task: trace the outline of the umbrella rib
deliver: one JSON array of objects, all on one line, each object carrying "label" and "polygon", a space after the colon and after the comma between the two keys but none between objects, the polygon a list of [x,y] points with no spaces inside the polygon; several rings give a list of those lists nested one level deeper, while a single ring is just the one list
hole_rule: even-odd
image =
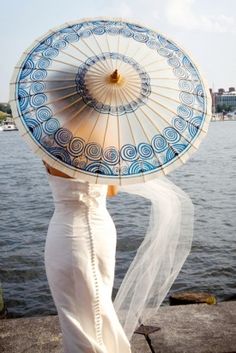
[{"label": "umbrella rib", "polygon": [[[72,72],[60,70],[47,68],[46,71],[54,72],[58,72],[68,74],[75,75],[75,72]],[[33,71],[43,70],[45,69],[35,68],[33,69],[31,70]],[[19,66],[16,66],[15,69],[20,69],[23,67]]]},{"label": "umbrella rib", "polygon": [[[118,151],[120,152],[121,141],[120,140],[121,136],[120,135],[120,122],[118,113],[117,112],[116,118],[117,126],[118,142]],[[121,185],[122,184],[121,179],[121,168],[120,157],[119,159],[119,166],[118,170],[119,174],[119,185]],[[115,99],[115,103],[117,107],[118,105],[117,88],[116,89],[115,87],[114,93]]]},{"label": "umbrella rib", "polygon": [[[177,112],[175,112],[167,107],[168,106],[162,105],[163,104],[157,102],[153,100],[153,102],[154,102],[159,105],[163,107],[163,108],[167,110],[176,116],[182,119],[183,119],[183,117],[177,114],[175,113]],[[193,126],[198,128],[199,130],[199,127],[191,122],[190,122],[184,119],[186,121],[187,121],[187,123]],[[165,122],[169,122],[165,120],[164,117],[159,114],[158,114]],[[153,112],[155,112],[152,108],[148,106]],[[200,130],[204,132],[205,132],[205,130],[201,128]],[[207,114],[203,112],[205,115],[209,115]]]},{"label": "umbrella rib", "polygon": [[[168,121],[169,120],[167,120],[159,113],[158,113],[153,109],[149,106],[146,105],[146,107],[147,107],[153,112],[160,117],[163,121],[169,125],[170,125]],[[173,129],[182,137],[183,137],[186,142],[191,145],[195,148],[196,148],[192,143],[191,141],[190,141],[183,135],[174,127],[172,126]],[[186,121],[187,123],[192,125],[193,126],[198,128],[198,129],[204,132],[206,132],[202,129],[200,129],[195,125],[187,121]],[[177,116],[181,118],[178,114]],[[141,110],[143,111],[142,108]]]},{"label": "umbrella rib", "polygon": [[[72,120],[78,116],[79,114],[80,113],[86,108],[90,109],[89,110],[87,115],[86,116],[86,120],[89,120],[90,117],[94,111],[94,108],[89,106],[88,104],[84,104],[84,106],[80,108],[78,112],[77,112],[71,117],[73,118],[69,120],[71,121]],[[79,124],[78,124],[76,129],[74,133],[74,136],[76,136],[78,131],[79,131],[80,127]],[[89,103],[92,101],[87,102]],[[66,126],[66,125],[67,124],[63,125]],[[81,122],[82,124],[82,119]]]},{"label": "umbrella rib", "polygon": [[65,86],[53,89],[43,91],[45,92],[43,93],[47,93],[59,91],[71,88],[74,88],[78,86],[76,85],[72,85],[68,86]]},{"label": "umbrella rib", "polygon": [[[93,38],[94,38],[98,48],[99,48],[100,52],[100,54],[101,54],[105,53],[103,52],[101,47],[98,41],[97,40],[96,35],[93,33],[92,32]],[[104,64],[104,67],[107,71],[107,69]],[[112,67],[109,65],[111,68],[112,71]]]},{"label": "umbrella rib", "polygon": [[[121,70],[120,69],[122,65],[123,64],[125,63],[121,60],[118,61],[120,62],[118,66],[117,64],[117,69]],[[137,48],[135,52],[132,56],[132,57],[136,57],[135,56],[140,49],[141,48]],[[124,73],[124,77],[130,70],[132,73],[132,70],[126,68],[125,72]],[[120,36],[118,36],[118,39],[120,39]],[[116,63],[118,60],[119,59],[116,59]]]},{"label": "umbrella rib", "polygon": [[152,70],[148,71],[148,74],[158,72],[171,70],[174,68],[170,67],[164,67],[166,68],[155,69],[157,70]]},{"label": "umbrella rib", "polygon": [[[52,116],[58,115],[57,114],[62,112],[69,108],[75,104],[81,101],[83,99],[80,97],[75,101],[73,102],[61,109],[55,112],[54,112]],[[27,111],[25,111],[22,115],[23,115],[33,112],[37,110],[37,108],[35,109],[36,108],[32,108]],[[16,119],[21,117],[21,115],[20,115],[19,115],[15,117]],[[49,105],[48,103],[47,105]]]},{"label": "umbrella rib", "polygon": [[[52,61],[64,64],[69,66],[74,67],[78,70],[78,65],[76,65],[69,63],[65,61],[59,60],[54,58],[50,60],[52,60]],[[81,63],[82,64],[86,64],[83,61],[75,57],[70,54],[66,53],[66,52],[62,50],[59,52],[61,52],[67,56],[72,58]],[[39,58],[45,58],[41,55],[37,54],[35,56]],[[53,47],[49,45],[49,46],[46,47],[48,48],[53,48]],[[26,55],[28,55],[28,53],[26,52],[23,53]],[[95,70],[98,71],[99,73],[99,70]],[[40,43],[39,41],[38,43]],[[89,58],[88,56],[87,58]]]},{"label": "umbrella rib", "polygon": [[156,60],[146,64],[142,62],[142,66],[146,68],[155,64],[159,64],[167,61],[164,59],[160,59],[162,60]]},{"label": "umbrella rib", "polygon": [[[140,106],[140,109],[143,113],[144,115],[154,127],[159,134],[164,138],[168,146],[175,154],[177,153],[175,149],[173,147],[167,140],[163,135],[161,131],[158,127],[143,109]],[[188,142],[194,149],[197,149],[195,145],[192,144],[192,142],[188,141],[184,136],[180,134],[180,136],[184,138],[184,140]],[[184,163],[184,162],[181,157],[181,156],[178,155],[180,160],[183,165]],[[158,113],[157,114],[158,116],[162,118]],[[175,130],[177,131],[176,128]]]},{"label": "umbrella rib", "polygon": [[[66,51],[61,50],[61,52],[62,52],[66,55],[78,61],[81,61],[78,59],[74,56],[65,52]],[[99,73],[100,71],[98,69],[94,68],[94,67],[93,65],[93,70]],[[88,55],[87,58],[89,59]],[[90,69],[91,71],[91,68]]]},{"label": "umbrella rib", "polygon": [[[124,54],[122,55],[127,56],[128,51],[130,46],[131,40],[129,40],[127,44],[125,51],[124,49]],[[120,60],[120,64],[118,65],[117,70],[119,70],[121,66],[121,64],[124,62]]]},{"label": "umbrella rib", "polygon": [[[164,118],[160,113],[158,113],[148,105],[146,103],[146,107],[148,107],[150,109],[156,114],[165,122],[168,124],[169,124],[169,121]],[[177,113],[173,111],[168,108],[160,103],[157,102],[153,100],[152,101],[159,105],[168,110],[172,113],[173,113],[173,115],[177,116],[183,119],[182,117],[176,114]],[[190,124],[195,127],[200,128],[192,123],[193,122],[188,122],[188,124]],[[192,142],[189,141],[184,137],[187,142],[190,143]],[[130,89],[127,88],[128,92],[131,92]],[[199,129],[204,132],[206,132],[202,129]]]},{"label": "umbrella rib", "polygon": [[[152,94],[157,95],[164,98],[168,99],[178,104],[182,103],[181,102],[167,96],[163,95],[160,94],[152,91]],[[175,112],[168,108],[166,108],[168,107],[159,103],[155,100],[149,96],[148,99],[154,102],[155,103],[160,105],[168,110],[172,113],[176,115]],[[200,113],[205,113],[203,114],[210,115],[208,114],[203,111],[193,107],[194,110]],[[132,90],[132,92],[140,93],[139,92],[138,90]],[[127,87],[126,85],[126,89],[129,90],[131,90]],[[187,106],[188,107],[185,103],[184,106]],[[142,96],[142,93],[141,94]]]},{"label": "umbrella rib", "polygon": [[[144,58],[148,57],[147,56],[147,53],[146,55],[142,57],[142,58],[137,61],[139,62],[143,62]],[[135,54],[137,54],[138,51],[140,51],[140,48],[138,47]],[[132,55],[132,58],[136,56]],[[126,52],[127,54],[127,51]],[[143,66],[143,65],[142,64],[142,66]]]},{"label": "umbrella rib", "polygon": [[[46,93],[54,92],[63,90],[71,88],[74,88],[78,86],[76,85],[69,85],[71,86],[66,86],[53,89],[44,90],[43,92],[39,92],[26,95],[28,96],[26,97],[31,97],[37,95],[37,94]],[[14,99],[13,99],[9,101],[9,103],[13,101],[16,101],[20,99],[18,98]],[[73,95],[75,92],[74,90]],[[64,98],[66,97],[65,95]],[[48,103],[49,104],[52,102]],[[39,80],[38,82],[40,82]],[[77,91],[76,93],[78,93]]]},{"label": "umbrella rib", "polygon": [[[117,44],[117,53],[120,53],[120,35],[116,36],[118,37]],[[116,58],[116,70],[118,67],[118,58]],[[119,174],[120,176],[120,171]]]},{"label": "umbrella rib", "polygon": [[[100,87],[96,87],[93,92],[94,93],[96,93],[92,96],[96,96],[96,94],[99,95],[102,93],[100,92],[108,92],[109,94],[109,88],[105,87],[101,85],[101,89],[98,88]],[[107,94],[106,97],[107,99]],[[101,102],[101,97],[100,100]],[[96,99],[97,101],[97,98]]]},{"label": "umbrella rib", "polygon": [[[59,33],[52,30],[48,31],[52,34],[57,34]],[[86,54],[84,54],[80,49],[80,53],[81,53],[86,57],[87,57]],[[84,62],[82,61],[77,58],[76,59],[76,60],[81,62],[82,63]],[[47,45],[48,48],[52,47],[52,45]],[[40,45],[42,42],[38,41],[37,41]],[[68,44],[72,44],[70,42],[66,41]],[[59,50],[64,53],[63,49]],[[72,28],[71,25],[70,28]]]},{"label": "umbrella rib", "polygon": [[[36,83],[51,82],[75,82],[74,78],[73,80],[58,79],[52,80],[48,80],[42,79],[44,80],[27,80],[19,81],[20,85],[22,83]],[[12,82],[9,84],[14,85],[18,82]]]},{"label": "umbrella rib", "polygon": [[[109,42],[107,32],[105,36],[106,37],[106,41],[108,48],[108,52],[111,53],[110,45]],[[114,70],[114,68],[113,64],[112,59],[107,62],[110,62],[110,67],[113,73]]]},{"label": "umbrella rib", "polygon": [[[102,148],[102,152],[104,149],[105,143],[107,132],[110,119],[110,112],[108,112],[106,125],[105,132],[103,137]],[[110,107],[111,105],[112,97],[112,93],[110,96]],[[97,173],[96,182],[97,182],[99,176]],[[99,166],[100,168],[101,163],[101,159],[100,157]],[[112,92],[114,88],[115,87],[112,87]],[[106,97],[107,99],[107,96]]]},{"label": "umbrella rib", "polygon": [[[73,102],[67,106],[65,107],[61,110],[58,112],[61,112],[65,110],[69,107],[70,107],[78,102],[82,100],[82,97],[79,97],[78,100],[77,100]],[[24,112],[23,115],[30,113],[38,109],[39,108],[41,108],[39,107],[37,108],[32,108]],[[52,102],[47,102],[47,106],[55,102],[55,101],[50,101]],[[19,116],[15,117],[17,118],[21,117]],[[57,101],[59,100],[55,100]]]},{"label": "umbrella rib", "polygon": [[[84,53],[80,48],[67,41],[67,43],[73,47],[82,54],[88,59],[89,59],[89,56]],[[82,62],[80,63],[84,64],[84,61],[81,60],[74,56],[70,54],[69,54],[62,49],[60,51],[66,55],[76,60],[77,61]],[[58,33],[56,32],[50,31],[51,33],[56,34]],[[83,40],[81,41],[84,43],[86,43]],[[48,47],[52,47],[50,44]],[[73,28],[73,31],[77,34],[74,30]]]},{"label": "umbrella rib", "polygon": [[182,90],[175,88],[164,86],[152,84],[152,87],[162,88],[175,91],[178,92],[184,93],[188,93],[197,97],[206,98],[207,100],[207,96],[203,94],[203,95],[196,94],[196,93],[183,90]]},{"label": "umbrella rib", "polygon": [[[97,124],[99,118],[101,114],[101,113],[100,111],[96,120],[89,136],[86,143],[88,143],[89,142],[93,132]],[[107,93],[104,93],[103,97],[105,94],[105,101],[108,95],[108,91]],[[92,111],[94,111],[94,108],[92,108]],[[77,133],[77,130],[76,131]]]},{"label": "umbrella rib", "polygon": [[[79,101],[77,100],[78,101],[74,102],[67,106],[62,109],[59,110],[53,113],[52,117],[54,117],[58,114],[66,110]],[[49,119],[45,121],[40,122],[38,121],[37,120],[37,125],[32,128],[33,130],[42,125],[43,125],[43,123],[49,120],[51,119]],[[71,120],[74,118],[72,117],[70,120]],[[20,116],[16,117],[16,118],[20,118],[18,117]],[[78,114],[78,112],[75,113]]]},{"label": "umbrella rib", "polygon": [[[63,100],[63,99],[71,97],[77,94],[78,94],[77,90],[76,92],[71,93],[64,96],[48,102],[47,101],[47,105]],[[27,95],[27,97],[31,97],[42,93],[38,93],[34,94],[31,94]],[[13,99],[8,102],[17,101],[20,99],[17,98],[15,99]]]},{"label": "umbrella rib", "polygon": [[[181,102],[177,100],[164,95],[158,94],[160,93],[152,92],[154,95],[161,96],[159,97],[165,98],[174,102],[178,104],[182,103]],[[194,110],[200,112],[198,113],[202,113],[206,114],[205,112],[196,108],[193,108]],[[149,99],[155,102],[156,102],[155,100],[149,97]],[[189,107],[188,105],[184,104],[185,106]]]},{"label": "umbrella rib", "polygon": [[[190,92],[178,89],[165,86],[163,86],[152,84],[152,87],[162,88],[175,91],[178,92],[184,93],[188,93],[194,96],[203,98],[207,98],[208,97],[204,95],[200,95],[193,92]],[[137,87],[140,87],[140,85],[138,85],[134,83],[133,85],[132,83],[132,88],[133,86]]]},{"label": "umbrella rib", "polygon": [[[155,125],[156,130],[161,134],[166,141],[170,149],[175,153],[177,152],[174,149],[162,134],[159,129],[156,125],[152,124],[154,127]],[[146,137],[149,142],[150,146],[151,145],[151,141],[150,140],[146,134],[146,133],[143,126],[139,120],[137,116],[136,112],[134,112],[137,120],[138,120],[139,123]],[[154,152],[161,166],[160,160],[158,156],[154,150]],[[191,144],[185,137],[180,134],[187,142]],[[140,110],[145,114],[143,115],[147,116],[142,109]],[[162,170],[164,175],[165,175],[164,169]],[[182,160],[180,161],[183,163],[185,163]],[[130,94],[128,93],[126,94],[130,96]],[[179,133],[176,129],[174,129],[178,132],[176,133]],[[150,121],[151,121],[150,117],[149,120]],[[170,123],[166,121],[168,124]],[[180,157],[179,157],[180,159],[182,158]],[[158,112],[157,114],[159,115]]]},{"label": "umbrella rib", "polygon": [[[92,129],[88,138],[86,142],[86,144],[89,143],[89,142],[94,131],[99,119],[101,115],[101,112],[99,112],[99,113]],[[109,92],[105,92],[103,96],[105,96],[105,100],[107,99],[108,93]]]},{"label": "umbrella rib", "polygon": [[[74,102],[73,102],[65,107],[58,111],[57,112],[56,114],[60,113],[66,110],[74,105],[79,102],[82,101],[82,97],[79,98],[79,99]],[[92,101],[89,101],[86,105],[84,102],[84,105],[73,115],[72,116],[70,119],[70,121],[80,113],[87,107],[88,107],[88,103]]]},{"label": "umbrella rib", "polygon": [[[148,74],[158,72],[171,70],[173,68],[171,67],[166,67],[164,68],[153,70],[147,72]],[[127,69],[127,73],[134,71],[133,70],[133,68],[129,68],[131,69]]]},{"label": "umbrella rib", "polygon": [[[76,111],[62,127],[64,127],[68,124],[67,123],[71,121],[79,115],[84,109],[88,107],[89,106],[85,104],[77,111]],[[74,105],[80,101],[82,100],[80,99],[79,99],[74,102],[73,102],[65,107],[61,109],[60,109],[53,113],[52,117],[57,115],[58,114],[63,112],[69,108],[70,108]],[[33,127],[33,130],[39,126],[40,126],[44,123],[42,122],[40,123],[38,123],[36,127]],[[89,109],[92,111],[95,109],[91,108]],[[77,129],[76,132],[78,129],[77,127]]]},{"label": "umbrella rib", "polygon": [[[139,50],[140,52],[140,48],[138,47],[135,52],[136,53],[132,54],[132,58],[135,58],[136,55]],[[123,63],[124,62],[120,60],[120,61],[119,70],[120,68]],[[120,38],[120,36],[117,37]]]},{"label": "umbrella rib", "polygon": [[[86,45],[88,49],[90,49],[94,56],[98,58],[99,58],[97,54],[92,50],[92,47],[91,49],[83,38],[80,40]],[[105,66],[103,61],[100,61],[96,63],[98,64],[96,65],[100,66],[106,70],[107,70],[107,67]]]},{"label": "umbrella rib", "polygon": [[[172,127],[185,141],[195,149],[197,149],[196,146],[183,135],[174,127],[172,125]],[[160,113],[156,113],[162,120],[169,124],[169,122],[165,119],[163,117]],[[166,141],[169,147],[173,150],[175,149],[170,144],[166,139]],[[197,126],[187,121],[185,121],[189,124],[195,127],[197,127]],[[143,110],[144,109],[141,109],[146,116],[148,117],[148,115],[146,115]],[[161,131],[160,133],[163,137],[163,138],[167,139],[162,135]],[[200,131],[205,132],[204,130],[200,129],[198,130],[202,130]],[[153,110],[149,107],[153,112],[155,111]],[[182,118],[179,116],[178,116],[178,117]],[[149,119],[150,121],[152,120],[150,119]],[[183,117],[182,119],[184,120]]]},{"label": "umbrella rib", "polygon": [[[130,131],[132,137],[133,143],[135,146],[135,148],[137,144],[132,130],[128,115],[129,114],[125,113],[126,119],[128,123]],[[124,106],[124,101],[122,97],[124,97],[125,98],[123,93],[120,89],[118,92],[120,97],[121,102],[122,100],[122,102]],[[143,171],[141,171],[141,173],[144,183],[145,181],[145,177]]]},{"label": "umbrella rib", "polygon": [[[62,52],[67,55],[72,57],[72,58],[76,59],[76,58],[76,57],[63,51]],[[94,68],[94,67],[93,65],[93,70],[96,71],[96,72],[100,72],[98,69]],[[97,66],[101,66],[98,61],[96,64]],[[88,56],[87,56],[86,55],[87,59],[91,58]],[[79,49],[78,47],[78,51],[81,51]],[[77,61],[81,61],[82,60],[78,60],[78,58]],[[83,64],[87,64],[85,63],[83,62]],[[91,68],[90,66],[90,70],[92,70]],[[84,44],[84,41],[83,42]]]},{"label": "umbrella rib", "polygon": [[[97,54],[96,53],[92,48],[88,46],[88,45],[84,39],[80,37],[80,41],[82,41],[86,46],[93,54],[95,56],[98,58]],[[75,45],[70,42],[69,41],[69,45],[70,45],[76,49],[76,50],[80,52],[81,49],[80,49]],[[78,34],[74,29],[69,23],[67,23],[68,27],[70,27],[75,33],[75,34],[79,35]],[[96,64],[100,66],[100,63],[104,68],[105,70],[106,68],[102,61],[100,61],[100,62]],[[95,37],[93,31],[92,33],[93,37]],[[86,56],[86,54],[82,54]]]},{"label": "umbrella rib", "polygon": [[[52,61],[64,64],[78,69],[78,66],[76,65],[71,64],[67,62],[53,58],[52,60],[51,58]],[[37,57],[40,59],[41,58],[45,58],[41,55],[37,54],[34,56]],[[25,52],[22,54],[29,55],[27,54],[29,53]],[[47,47],[50,48],[50,46]],[[45,69],[44,69],[45,71],[47,70]]]},{"label": "umbrella rib", "polygon": [[93,87],[93,88],[97,87],[98,88],[104,89],[105,88],[103,83],[99,82],[98,82],[94,81],[96,82],[91,82],[91,84]]},{"label": "umbrella rib", "polygon": [[[165,62],[165,59],[164,58],[160,60],[158,60],[154,62],[154,61],[150,63],[144,64],[146,57],[147,59],[147,54],[145,55],[140,59],[137,60],[139,61],[137,62],[142,63],[142,67],[146,67],[145,68],[148,66],[153,64],[154,63],[158,63],[156,64],[163,62]],[[136,51],[140,51],[140,47],[139,49]],[[132,57],[134,57],[133,55]]]},{"label": "umbrella rib", "polygon": [[[136,113],[136,112],[135,110],[134,114],[136,118],[136,119],[140,125],[143,132],[146,137],[147,140],[150,146],[152,146],[151,142],[143,126]],[[162,171],[165,176],[166,174],[163,167],[162,168],[162,164],[157,152],[152,148],[153,151],[161,167],[161,171]]]},{"label": "umbrella rib", "polygon": [[184,78],[174,78],[173,76],[171,77],[162,77],[158,76],[156,77],[152,76],[152,79],[158,79],[165,80],[180,81],[180,79],[185,81],[192,82],[190,83],[195,82],[200,82],[200,80],[190,79],[182,77]]},{"label": "umbrella rib", "polygon": [[96,77],[101,78],[101,72],[100,74],[92,71],[94,70],[92,69],[90,69],[89,72],[90,76],[92,73],[92,76]]},{"label": "umbrella rib", "polygon": [[[54,115],[56,115],[62,112],[63,112],[69,108],[70,108],[74,105],[82,100],[81,96],[80,98],[79,98],[75,101],[63,108],[57,111]],[[77,111],[76,112],[70,119],[70,121],[74,119],[74,117],[75,117],[84,110],[87,106],[85,103],[81,108]]]},{"label": "umbrella rib", "polygon": [[[136,81],[140,82],[140,76],[138,74],[135,73],[127,75],[130,76],[128,78],[130,82],[131,80],[133,81],[131,82]],[[125,70],[124,75],[125,78],[127,74]]]}]

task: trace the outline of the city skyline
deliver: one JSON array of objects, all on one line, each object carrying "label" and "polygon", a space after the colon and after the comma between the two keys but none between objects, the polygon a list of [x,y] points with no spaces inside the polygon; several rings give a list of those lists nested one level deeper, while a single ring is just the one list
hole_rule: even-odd
[{"label": "city skyline", "polygon": [[43,0],[39,3],[34,0],[23,0],[19,2],[10,0],[1,4],[0,25],[2,35],[1,42],[2,54],[0,58],[0,102],[7,102],[9,94],[9,83],[14,67],[22,54],[32,43],[35,39],[52,28],[74,19],[87,17],[104,16],[120,17],[138,21],[164,34],[186,50],[195,60],[208,82],[209,87],[216,91],[220,88],[236,87],[236,52],[234,46],[236,35],[236,3],[231,0],[225,0],[224,3],[218,0],[206,2],[202,0],[168,0],[164,3],[159,0],[142,0],[118,1],[97,0],[95,4],[90,0],[84,2],[76,0],[69,0],[65,3],[61,0]]}]

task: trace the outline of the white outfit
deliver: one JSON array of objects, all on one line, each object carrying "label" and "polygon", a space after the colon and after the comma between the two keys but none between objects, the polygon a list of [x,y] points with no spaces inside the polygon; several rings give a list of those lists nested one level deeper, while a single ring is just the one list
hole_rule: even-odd
[{"label": "white outfit", "polygon": [[106,208],[106,198],[107,186],[91,184],[75,179],[68,179],[49,175],[49,182],[52,189],[55,205],[55,211],[49,226],[45,250],[45,259],[46,271],[53,298],[57,308],[62,331],[65,353],[131,353],[129,341],[136,327],[147,322],[157,311],[177,276],[191,249],[193,230],[193,205],[187,194],[165,178],[160,178],[141,185],[130,185],[120,188],[121,191],[131,193],[134,197],[141,196],[151,201],[149,226],[142,242],[125,276],[116,296],[113,307],[111,297],[114,275],[116,240],[116,231],[112,220]]},{"label": "white outfit", "polygon": [[116,242],[116,230],[113,222],[106,208],[106,200],[107,186],[91,184],[75,179],[70,179],[48,175],[49,181],[53,194],[55,206],[55,211],[49,225],[45,248],[45,262],[46,272],[50,288],[58,313],[63,339],[64,353],[131,353],[130,344],[125,334],[114,309],[111,297],[114,277]]}]

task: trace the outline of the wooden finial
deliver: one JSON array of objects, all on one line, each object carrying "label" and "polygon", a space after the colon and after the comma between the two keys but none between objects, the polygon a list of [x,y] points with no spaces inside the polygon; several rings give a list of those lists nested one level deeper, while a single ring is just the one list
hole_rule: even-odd
[{"label": "wooden finial", "polygon": [[110,76],[110,82],[114,83],[118,83],[119,79],[120,79],[120,75],[118,74],[118,70],[116,69]]}]

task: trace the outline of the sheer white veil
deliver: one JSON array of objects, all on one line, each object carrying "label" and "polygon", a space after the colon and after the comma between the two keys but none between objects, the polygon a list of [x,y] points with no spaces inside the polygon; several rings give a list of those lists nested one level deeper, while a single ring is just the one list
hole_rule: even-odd
[{"label": "sheer white veil", "polygon": [[159,178],[152,181],[142,184],[129,185],[120,187],[120,191],[133,194],[139,195],[151,201],[151,208],[149,224],[147,231],[123,280],[114,301],[114,306],[127,337],[130,339],[134,331],[140,324],[144,324],[149,318],[155,314],[168,292],[190,252],[193,233],[193,205],[187,194],[167,179],[165,178]]}]

